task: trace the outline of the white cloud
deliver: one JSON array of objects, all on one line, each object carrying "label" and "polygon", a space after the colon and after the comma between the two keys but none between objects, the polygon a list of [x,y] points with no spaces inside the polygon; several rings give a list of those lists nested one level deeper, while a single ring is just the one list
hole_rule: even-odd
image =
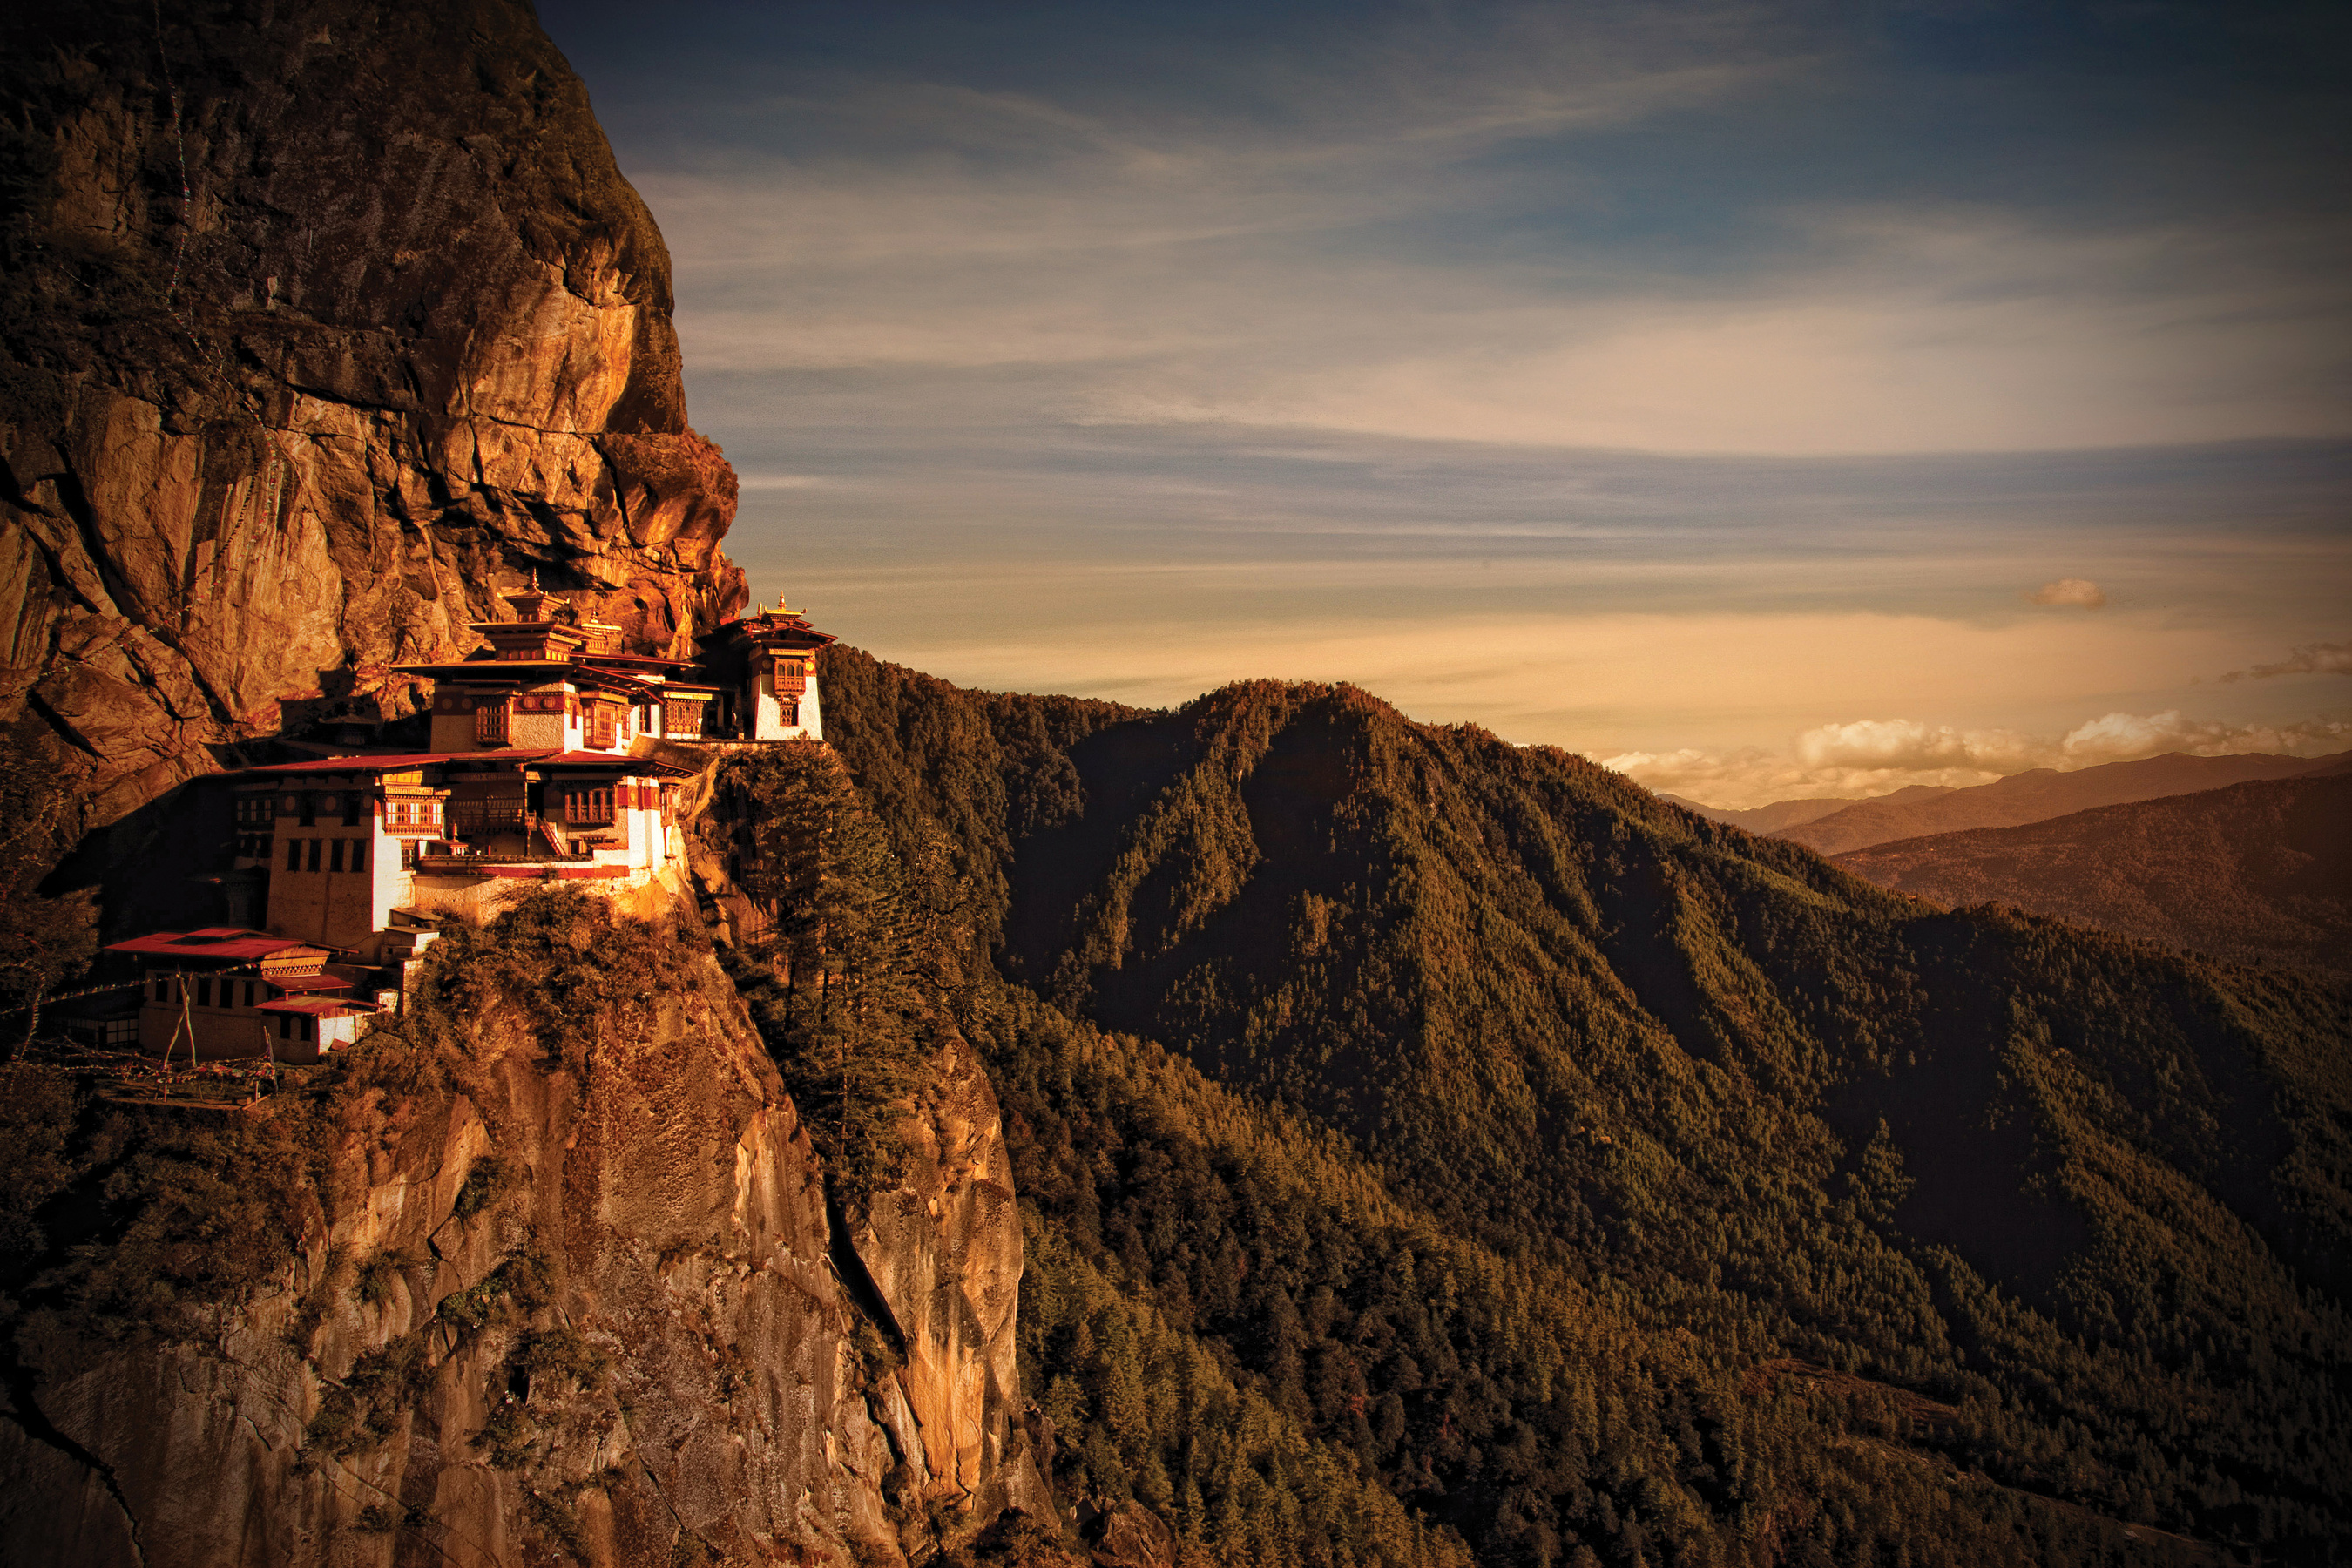
[{"label": "white cloud", "polygon": [[2105,605],[2106,596],[2097,584],[2085,579],[2070,577],[2053,580],[2023,595],[2027,602],[2041,605],[2098,608]]},{"label": "white cloud", "polygon": [[1969,766],[1934,768],[1808,765],[1785,752],[1745,748],[1722,754],[1687,748],[1665,752],[1632,752],[1598,759],[1601,765],[1622,773],[1654,791],[1675,794],[1721,808],[1738,809],[1790,799],[1867,797],[1917,784],[1965,787],[1993,782],[2000,773]]},{"label": "white cloud", "polygon": [[2176,710],[2144,715],[2112,712],[2077,727],[2062,740],[2059,766],[2078,767],[2177,752],[2199,755],[2219,755],[2259,752],[2316,756],[2352,746],[2352,721],[2320,719],[2282,723],[2187,720]]},{"label": "white cloud", "polygon": [[1809,770],[1922,772],[1957,770],[1999,773],[2031,765],[2032,744],[2024,737],[2007,731],[1964,731],[1901,719],[1883,721],[1863,721],[1816,727],[1799,735],[1791,746],[1795,757]]},{"label": "white cloud", "polygon": [[836,488],[851,482],[840,478],[804,474],[740,472],[738,478],[739,491],[824,489]]},{"label": "white cloud", "polygon": [[1913,785],[1970,787],[2037,766],[2069,770],[2177,752],[2208,756],[2262,752],[2315,757],[2352,747],[2352,721],[2320,719],[2273,724],[2188,720],[2176,710],[2144,715],[2114,712],[2085,721],[2059,739],[2029,737],[2008,731],[1969,731],[1907,720],[1858,721],[1817,727],[1796,737],[1785,752],[1749,747],[1718,753],[1698,749],[1623,752],[1600,761],[1654,791],[1676,794],[1723,808],[1747,808],[1785,799],[1869,797]]}]

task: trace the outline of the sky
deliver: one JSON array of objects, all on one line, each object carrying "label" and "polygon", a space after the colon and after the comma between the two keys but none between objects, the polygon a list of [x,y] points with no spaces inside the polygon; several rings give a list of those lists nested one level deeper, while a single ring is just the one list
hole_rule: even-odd
[{"label": "sky", "polygon": [[2352,9],[2268,4],[541,4],[671,249],[691,417],[737,467],[743,500],[729,546],[764,603],[781,594],[848,643],[964,685],[1171,705],[1242,678],[1353,681],[1425,721],[1477,723],[1515,742],[1559,744],[1711,805],[1866,794],[2179,751],[2352,749]]}]

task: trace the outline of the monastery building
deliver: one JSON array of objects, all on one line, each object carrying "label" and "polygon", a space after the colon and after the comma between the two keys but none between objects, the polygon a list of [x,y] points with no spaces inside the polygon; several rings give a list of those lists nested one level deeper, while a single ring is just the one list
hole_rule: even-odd
[{"label": "monastery building", "polygon": [[690,661],[618,652],[618,628],[590,622],[535,584],[500,595],[516,618],[472,625],[488,645],[462,661],[399,668],[429,686],[429,746],[423,752],[330,756],[245,770],[234,784],[234,869],[266,886],[264,925],[153,933],[109,947],[145,966],[138,1042],[152,1053],[306,1060],[353,1040],[371,1014],[397,1005],[410,968],[446,921],[480,922],[540,884],[572,880],[611,894],[679,878],[683,846],[675,804],[680,782],[694,773],[665,742],[690,747],[824,738],[814,656],[834,639],[783,605],[726,623]]}]

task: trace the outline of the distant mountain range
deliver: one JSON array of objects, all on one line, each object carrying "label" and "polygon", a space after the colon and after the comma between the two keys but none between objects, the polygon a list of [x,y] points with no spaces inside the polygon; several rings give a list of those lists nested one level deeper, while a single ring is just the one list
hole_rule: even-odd
[{"label": "distant mountain range", "polygon": [[[1837,814],[1861,802],[1864,797],[1830,797],[1785,800],[1753,808],[1735,809],[1711,807],[1683,796],[1662,792],[1658,797],[1716,822],[1738,826],[1757,834],[1780,835],[1790,828]],[[1909,803],[1958,793],[1950,786],[1914,785],[1879,797],[1868,797],[1872,803]]]},{"label": "distant mountain range", "polygon": [[2262,752],[2205,758],[2179,752],[2063,773],[2045,768],[2021,773],[1982,786],[1957,789],[1916,785],[1883,796],[1856,800],[1790,800],[1739,811],[1710,808],[1669,794],[1661,797],[1712,820],[1793,841],[1832,857],[1897,840],[1987,828],[2019,826],[2095,808],[2216,789],[2258,780],[2321,774],[2352,766],[2352,751],[2315,759]]},{"label": "distant mountain range", "polygon": [[2339,761],[2315,773],[2092,809],[2017,827],[1988,828],[1901,840],[1837,856],[1834,863],[1880,886],[1958,907],[1993,901],[2234,962],[2302,965],[2352,978],[2352,772]]}]

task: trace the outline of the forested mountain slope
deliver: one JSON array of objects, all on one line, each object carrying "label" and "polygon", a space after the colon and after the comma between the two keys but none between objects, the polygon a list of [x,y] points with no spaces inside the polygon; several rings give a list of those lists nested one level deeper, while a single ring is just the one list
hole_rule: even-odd
[{"label": "forested mountain slope", "polygon": [[2040,767],[1982,785],[1922,796],[1906,791],[1879,799],[1860,801],[1834,813],[1785,826],[1761,829],[1832,856],[1892,840],[1988,827],[2020,826],[2087,809],[2219,788],[2244,782],[2321,773],[2344,763],[2346,755],[2315,759],[2259,752],[2208,757],[2177,752],[2065,772]]},{"label": "forested mountain slope", "polygon": [[2248,784],[2083,812],[2028,826],[1901,840],[1838,857],[1836,864],[1878,885],[1951,904],[1998,902],[2242,963],[2315,967],[2352,979],[2352,774],[2336,773]]},{"label": "forested mountain slope", "polygon": [[2137,1561],[2200,1550],[2146,1528],[2286,1560],[2326,1561],[2352,1523],[2352,1334],[2344,1315],[2348,1016],[2325,991],[1989,909],[1946,913],[1858,882],[1804,849],[1698,821],[1574,756],[1422,725],[1348,688],[1236,686],[1169,715],[966,692],[842,649],[826,655],[835,743],[903,845],[933,847],[935,899],[960,903],[1017,987],[976,986],[962,1005],[1003,1098],[1032,1237],[1024,1344],[1057,1426],[1065,1490],[1145,1499],[1194,1542],[1258,1542],[1278,1560],[1346,1559],[1283,1500],[1299,1487],[1223,1470],[1182,1392],[1210,1371],[1297,1428],[1300,1464],[1361,1475],[1460,1533],[1481,1562]]}]

